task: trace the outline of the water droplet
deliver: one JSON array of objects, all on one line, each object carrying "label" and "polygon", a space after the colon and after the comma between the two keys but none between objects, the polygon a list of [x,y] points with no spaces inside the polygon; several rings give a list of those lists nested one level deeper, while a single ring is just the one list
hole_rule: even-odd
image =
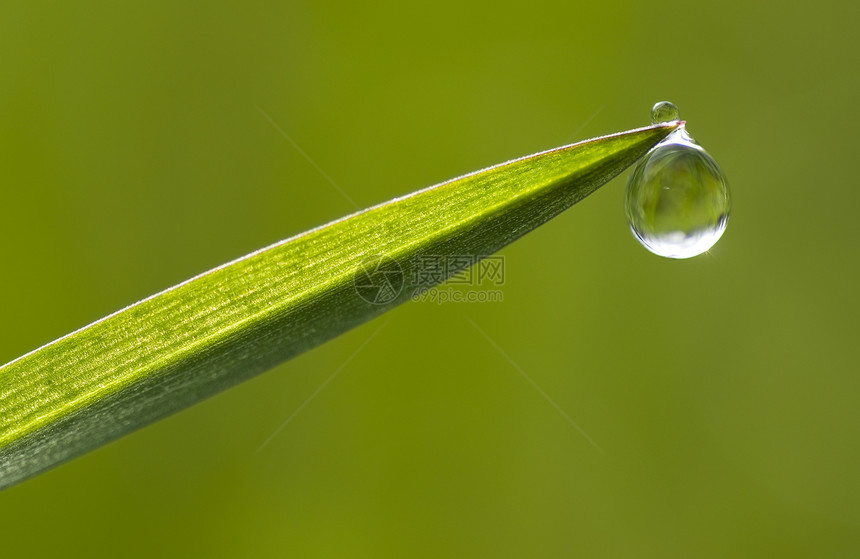
[{"label": "water droplet", "polygon": [[639,161],[630,175],[627,186],[625,206],[628,223],[633,233],[645,248],[657,255],[677,259],[694,257],[710,249],[719,239],[726,228],[730,207],[730,196],[727,181],[721,169],[710,155],[690,137],[682,126],[654,148]]},{"label": "water droplet", "polygon": [[660,123],[680,120],[680,112],[677,106],[670,102],[666,101],[661,101],[654,105],[651,110],[651,123],[656,124]]}]

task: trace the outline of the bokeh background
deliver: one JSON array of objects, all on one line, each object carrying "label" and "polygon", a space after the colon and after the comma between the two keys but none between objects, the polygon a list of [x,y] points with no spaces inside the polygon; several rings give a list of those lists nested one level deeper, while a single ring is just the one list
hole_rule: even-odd
[{"label": "bokeh background", "polygon": [[[665,98],[678,104],[692,134],[722,165],[732,185],[734,207],[727,233],[710,254],[685,262],[654,257],[635,242],[623,221],[623,177],[507,249],[503,303],[410,303],[238,387],[0,494],[0,546],[4,557],[66,556],[535,557],[848,557],[860,549],[860,381],[858,377],[860,193],[857,180],[858,6],[855,2],[771,3],[494,2],[486,3],[41,2],[5,0],[0,11],[0,251],[0,362],[5,362],[115,310],[228,260],[353,211],[353,206],[262,116],[264,111],[360,206],[365,207],[490,164],[584,138],[646,125],[651,104]],[[593,447],[469,321],[473,321],[600,446]],[[341,366],[340,373],[260,451],[260,446]]]}]

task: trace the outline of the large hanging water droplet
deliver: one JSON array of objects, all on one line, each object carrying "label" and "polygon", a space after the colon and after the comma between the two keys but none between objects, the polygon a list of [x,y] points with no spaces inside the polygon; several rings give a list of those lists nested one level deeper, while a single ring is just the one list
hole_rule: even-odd
[{"label": "large hanging water droplet", "polygon": [[726,228],[730,207],[730,195],[725,175],[711,156],[689,136],[682,126],[654,148],[636,164],[628,180],[625,206],[628,223],[633,233],[645,248],[658,255],[670,258],[689,258],[707,251],[718,241]]}]

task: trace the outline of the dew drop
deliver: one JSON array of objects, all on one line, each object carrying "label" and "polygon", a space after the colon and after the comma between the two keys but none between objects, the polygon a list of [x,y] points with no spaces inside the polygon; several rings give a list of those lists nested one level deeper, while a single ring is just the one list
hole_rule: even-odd
[{"label": "dew drop", "polygon": [[681,259],[696,256],[710,249],[720,238],[726,227],[730,209],[730,196],[726,177],[712,157],[690,137],[682,126],[654,148],[637,163],[628,180],[625,203],[626,216],[632,232],[642,245],[654,254],[669,258]]},{"label": "dew drop", "polygon": [[660,123],[680,120],[680,112],[677,106],[668,101],[661,101],[654,105],[651,110],[651,123],[656,124]]}]

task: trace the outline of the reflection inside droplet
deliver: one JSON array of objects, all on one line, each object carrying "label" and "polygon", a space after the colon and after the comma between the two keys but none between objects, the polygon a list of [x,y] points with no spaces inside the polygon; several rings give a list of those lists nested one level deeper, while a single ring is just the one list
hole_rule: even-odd
[{"label": "reflection inside droplet", "polygon": [[726,178],[719,166],[681,127],[650,151],[634,168],[628,181],[625,204],[628,223],[634,235],[650,252],[669,258],[689,258],[707,251],[718,241],[726,228],[730,207],[730,197]]}]

